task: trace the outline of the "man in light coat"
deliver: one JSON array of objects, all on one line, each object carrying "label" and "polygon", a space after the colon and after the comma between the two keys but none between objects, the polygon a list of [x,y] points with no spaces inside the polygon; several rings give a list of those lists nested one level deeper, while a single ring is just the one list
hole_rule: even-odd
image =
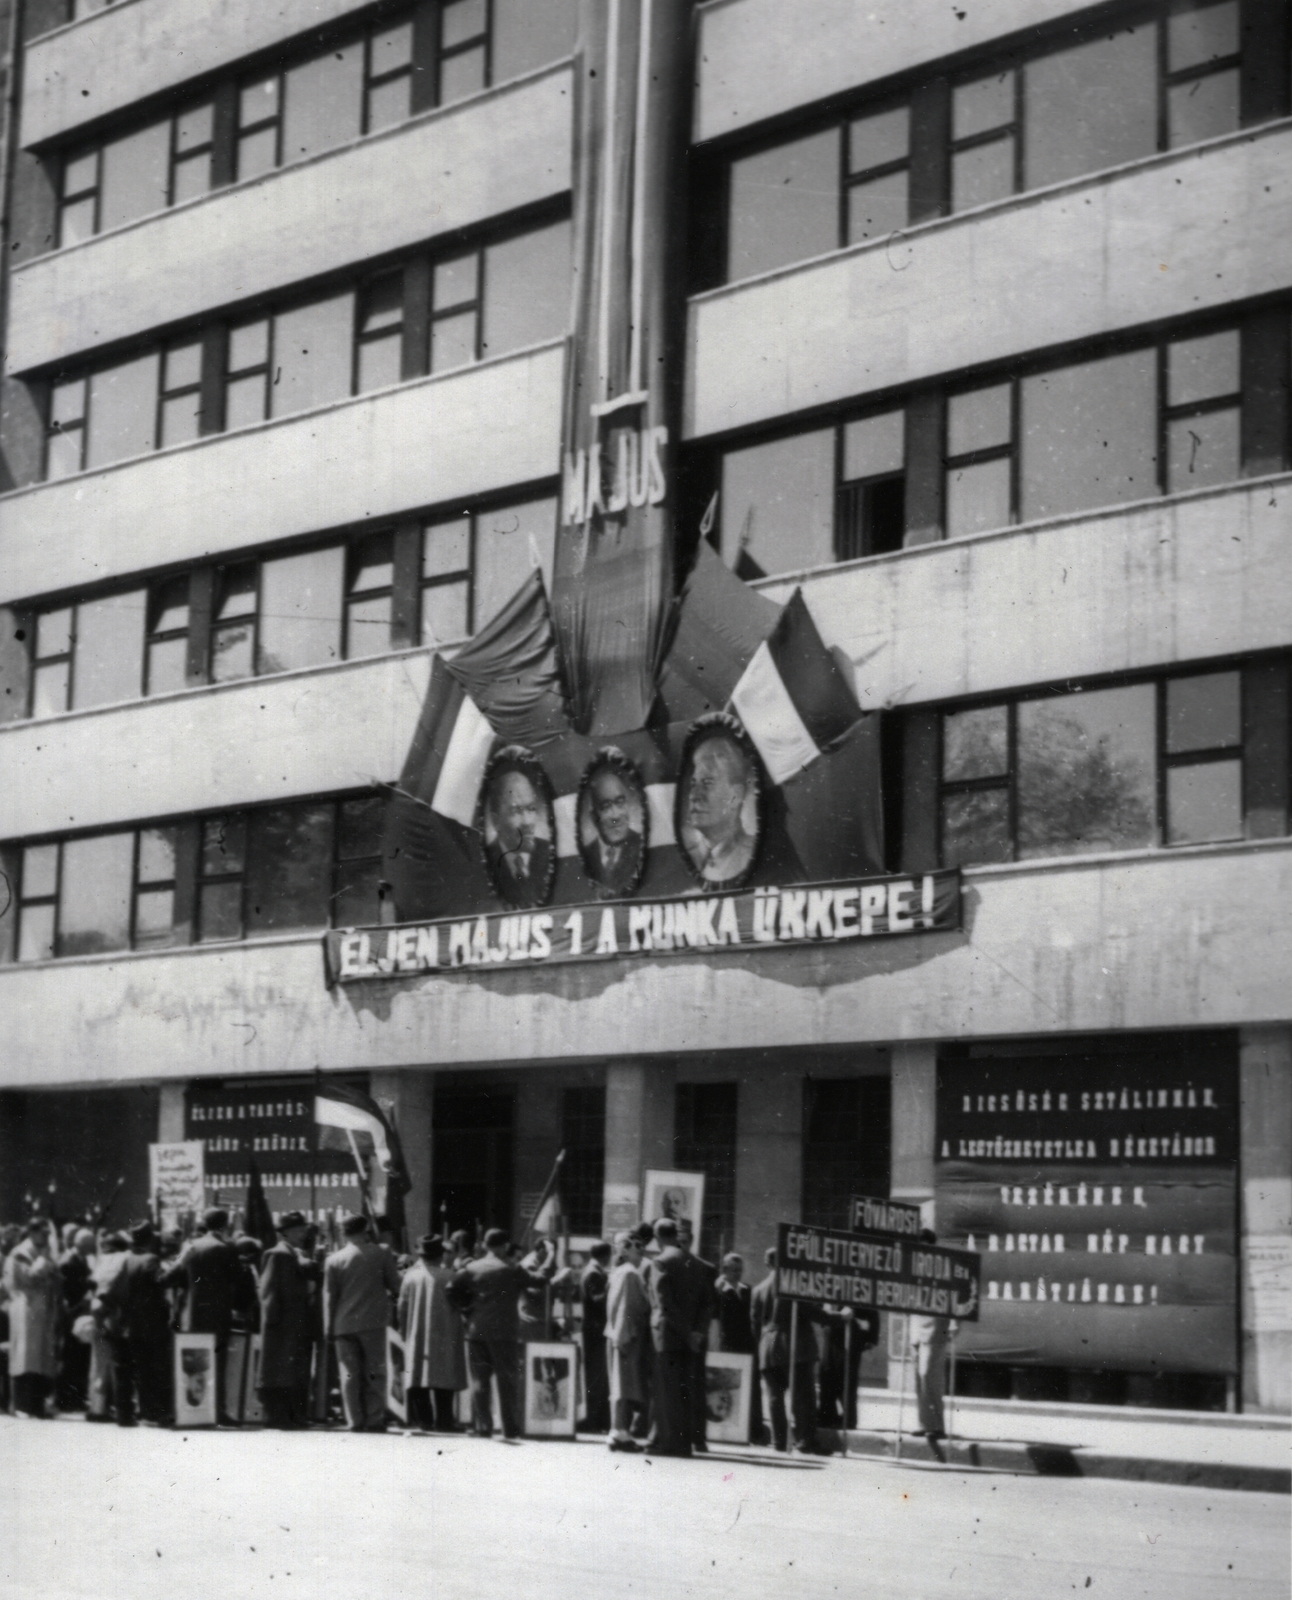
[{"label": "man in light coat", "polygon": [[449,1286],[454,1276],[453,1268],[443,1265],[443,1240],[429,1233],[419,1240],[419,1257],[405,1273],[399,1296],[398,1321],[405,1348],[408,1420],[415,1429],[457,1432],[455,1410],[457,1393],[467,1387],[462,1319],[449,1298]]},{"label": "man in light coat", "polygon": [[615,1238],[616,1263],[609,1276],[605,1306],[605,1333],[611,1424],[608,1446],[611,1451],[635,1452],[639,1449],[630,1432],[634,1419],[645,1416],[650,1390],[650,1304],[641,1271],[643,1247],[631,1233],[621,1232]]},{"label": "man in light coat", "polygon": [[11,1251],[4,1264],[3,1284],[7,1293],[10,1324],[9,1368],[15,1414],[27,1417],[46,1417],[46,1403],[57,1375],[57,1340],[61,1295],[61,1280],[50,1250],[49,1227],[45,1220],[35,1219],[27,1224],[22,1241]]},{"label": "man in light coat", "polygon": [[328,1334],[335,1342],[341,1373],[342,1395],[348,1427],[351,1432],[386,1432],[385,1407],[387,1376],[386,1333],[401,1285],[392,1252],[371,1240],[367,1218],[353,1215],[343,1224],[347,1243],[325,1261],[324,1282]]}]

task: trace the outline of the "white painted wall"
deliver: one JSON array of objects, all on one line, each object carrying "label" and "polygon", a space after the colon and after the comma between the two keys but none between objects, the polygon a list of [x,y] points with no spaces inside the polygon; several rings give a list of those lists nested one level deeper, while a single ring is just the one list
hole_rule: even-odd
[{"label": "white painted wall", "polygon": [[362,8],[362,0],[117,0],[113,6],[33,41],[25,50],[21,140],[24,146],[36,145],[163,90],[173,88],[317,26],[330,23]]},{"label": "white painted wall", "polygon": [[699,10],[698,86],[693,125],[697,142],[718,137],[833,94],[863,87],[892,75],[978,47],[1015,32],[1093,9],[1085,0],[959,0],[911,0],[884,8],[879,16],[870,0],[720,0]]},{"label": "white painted wall", "polygon": [[557,471],[563,341],[384,391],[0,497],[0,603],[102,581],[108,578],[394,514],[552,475]]},{"label": "white painted wall", "polygon": [[857,687],[866,709],[914,704],[1088,675],[1140,669],[1292,645],[1292,476],[1282,476],[939,544],[758,585],[774,599],[786,600],[799,580],[825,639],[844,648],[858,665]]},{"label": "white painted wall", "polygon": [[[568,66],[557,66],[244,184],[235,185],[28,262],[13,273],[7,370],[15,373],[84,354],[114,341],[197,316],[398,250],[565,192],[571,184],[571,74]],[[156,0],[135,0],[135,10]]]},{"label": "white painted wall", "polygon": [[0,838],[21,838],[51,831],[112,825],[140,818],[259,803],[395,780],[402,768],[429,680],[431,652],[412,652],[234,683],[69,715],[42,723],[16,723],[0,728],[0,770],[21,775],[21,782],[0,782]]},{"label": "white painted wall", "polygon": [[1281,842],[975,870],[966,875],[964,932],[890,939],[842,948],[632,959],[595,967],[453,974],[338,990],[326,989],[320,938],[305,938],[0,968],[0,1013],[5,1019],[5,1082],[12,1087],[300,1071],[618,1058],[648,1038],[653,1052],[684,1052],[718,1043],[725,1048],[812,1047],[902,1040],[1222,1026],[1288,1019],[1292,937],[1285,909],[1292,892],[1292,843]]},{"label": "white painted wall", "polygon": [[685,434],[700,437],[832,402],[931,379],[971,366],[1292,288],[1292,124],[1282,122],[972,211],[699,297],[690,303]]}]

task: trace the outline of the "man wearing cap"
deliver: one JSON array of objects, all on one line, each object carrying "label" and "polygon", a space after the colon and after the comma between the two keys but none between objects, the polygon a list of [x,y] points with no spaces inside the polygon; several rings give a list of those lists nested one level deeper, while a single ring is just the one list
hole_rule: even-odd
[{"label": "man wearing cap", "polygon": [[302,1212],[295,1210],[284,1213],[277,1226],[279,1241],[263,1256],[258,1283],[261,1330],[261,1358],[258,1391],[268,1428],[295,1430],[307,1426],[309,1390],[318,1274],[316,1266],[302,1253],[309,1227]]},{"label": "man wearing cap", "polygon": [[163,1287],[157,1237],[151,1222],[143,1222],[130,1229],[130,1252],[95,1303],[111,1352],[116,1421],[120,1426],[134,1426],[137,1397],[138,1418],[147,1426],[168,1427],[170,1420],[170,1307]]},{"label": "man wearing cap", "polygon": [[163,1285],[178,1285],[185,1293],[180,1322],[182,1331],[215,1334],[217,1411],[221,1425],[238,1426],[238,1420],[228,1413],[225,1392],[225,1357],[241,1285],[242,1269],[237,1251],[228,1238],[228,1211],[218,1207],[205,1211],[202,1235],[192,1242],[174,1265],[162,1273]]},{"label": "man wearing cap", "polygon": [[546,1277],[509,1260],[509,1241],[506,1231],[494,1227],[485,1233],[486,1255],[469,1263],[453,1277],[451,1296],[464,1315],[472,1395],[473,1430],[479,1437],[492,1437],[491,1378],[497,1379],[503,1437],[509,1440],[519,1439],[521,1428],[519,1393],[521,1349],[519,1342],[519,1297],[528,1288],[545,1285]]},{"label": "man wearing cap", "polygon": [[341,1373],[342,1398],[350,1432],[386,1432],[385,1407],[387,1374],[386,1333],[401,1283],[392,1253],[372,1240],[366,1217],[350,1216],[343,1225],[347,1243],[327,1258],[323,1272],[328,1334],[335,1341]]}]

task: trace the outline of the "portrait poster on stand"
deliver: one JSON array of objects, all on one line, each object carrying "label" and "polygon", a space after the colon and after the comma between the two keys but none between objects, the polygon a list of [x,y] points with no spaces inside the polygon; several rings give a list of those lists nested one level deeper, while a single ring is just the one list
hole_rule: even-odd
[{"label": "portrait poster on stand", "polygon": [[215,1335],[211,1333],[180,1333],[175,1336],[173,1350],[174,1372],[175,1418],[177,1427],[214,1427],[217,1422],[216,1370],[217,1357]]},{"label": "portrait poster on stand", "polygon": [[406,1377],[406,1353],[404,1341],[394,1329],[388,1327],[386,1331],[387,1374],[386,1409],[401,1423],[408,1424]]},{"label": "portrait poster on stand", "polygon": [[701,1227],[705,1189],[705,1173],[646,1169],[644,1176],[642,1219],[652,1223],[666,1218],[678,1221],[689,1221],[698,1239]]},{"label": "portrait poster on stand", "polygon": [[718,1442],[748,1444],[750,1437],[752,1386],[755,1380],[753,1355],[709,1350],[705,1357],[705,1406],[707,1439]]},{"label": "portrait poster on stand", "polygon": [[574,1343],[525,1343],[524,1394],[524,1433],[534,1437],[575,1437],[578,1394],[578,1347]]}]

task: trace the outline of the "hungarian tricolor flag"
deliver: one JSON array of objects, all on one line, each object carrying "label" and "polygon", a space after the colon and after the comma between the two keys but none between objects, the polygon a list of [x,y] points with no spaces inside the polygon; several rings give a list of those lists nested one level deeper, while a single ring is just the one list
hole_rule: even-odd
[{"label": "hungarian tricolor flag", "polygon": [[342,1085],[319,1085],[315,1095],[314,1119],[320,1130],[319,1148],[344,1151],[355,1156],[365,1176],[374,1213],[390,1216],[411,1186],[398,1134],[376,1102],[361,1091]]}]

